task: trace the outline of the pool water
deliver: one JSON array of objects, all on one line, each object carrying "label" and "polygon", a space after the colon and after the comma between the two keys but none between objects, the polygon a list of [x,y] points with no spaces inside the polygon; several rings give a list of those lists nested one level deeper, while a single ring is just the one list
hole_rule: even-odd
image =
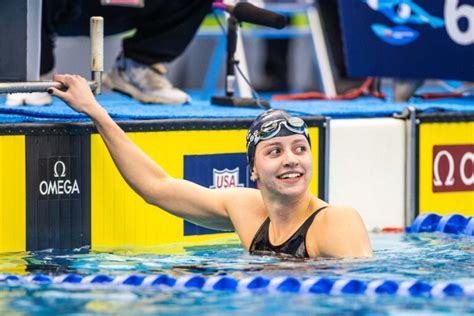
[{"label": "pool water", "polygon": [[[303,280],[310,277],[321,276],[333,279],[352,278],[367,281],[379,279],[393,280],[398,282],[416,279],[431,283],[442,281],[455,282],[462,285],[474,284],[474,237],[432,233],[434,234],[370,234],[375,256],[371,259],[327,259],[293,260],[271,257],[250,256],[242,248],[236,236],[201,245],[179,245],[142,249],[113,249],[103,252],[94,252],[87,249],[77,249],[69,254],[50,250],[33,253],[4,254],[0,256],[0,273],[17,274],[44,273],[52,276],[67,273],[74,273],[82,275],[101,274],[111,275],[136,274],[165,274],[175,277],[192,274],[197,274],[207,277],[225,274],[238,279],[257,275],[269,278],[280,276],[291,276]],[[291,315],[296,314],[358,314],[383,315],[388,314],[449,315],[474,314],[474,297],[420,297],[348,295],[338,296],[290,293],[205,291],[199,290],[161,290],[154,288],[123,286],[103,286],[85,287],[74,284],[46,284],[25,283],[14,285],[0,282],[0,314],[44,314],[57,313],[80,314],[86,313],[109,314],[158,314],[162,315],[195,314],[220,315],[226,312],[238,315],[267,314]]]}]

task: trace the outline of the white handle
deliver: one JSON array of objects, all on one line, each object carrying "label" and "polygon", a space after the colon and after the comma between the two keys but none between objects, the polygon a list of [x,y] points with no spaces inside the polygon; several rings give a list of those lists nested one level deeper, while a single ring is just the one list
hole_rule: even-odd
[{"label": "white handle", "polygon": [[103,24],[103,17],[91,17],[90,23],[91,51],[91,71],[93,72],[97,71],[102,72],[103,70],[103,41],[104,37]]}]

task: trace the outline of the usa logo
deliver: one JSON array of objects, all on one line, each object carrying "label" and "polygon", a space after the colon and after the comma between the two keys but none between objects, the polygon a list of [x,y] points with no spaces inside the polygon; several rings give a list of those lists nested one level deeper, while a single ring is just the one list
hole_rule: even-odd
[{"label": "usa logo", "polygon": [[[247,169],[246,153],[225,153],[223,154],[185,155],[184,159],[184,179],[191,181],[205,187],[215,189],[219,189],[235,187],[250,187],[255,188],[256,184],[249,179],[249,173]],[[220,233],[221,231],[214,230],[196,225],[190,222],[184,221],[184,235],[187,236],[209,234]]]},{"label": "usa logo", "polygon": [[225,188],[238,187],[244,187],[244,183],[239,183],[239,167],[233,168],[235,169],[230,170],[226,168],[222,170],[214,169],[213,170],[213,185],[210,186],[210,188],[215,189]]}]

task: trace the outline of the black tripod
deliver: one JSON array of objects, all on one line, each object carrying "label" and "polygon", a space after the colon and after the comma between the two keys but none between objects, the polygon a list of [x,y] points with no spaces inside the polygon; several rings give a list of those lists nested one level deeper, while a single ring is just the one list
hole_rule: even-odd
[{"label": "black tripod", "polygon": [[270,108],[269,102],[263,99],[245,98],[234,96],[234,89],[236,77],[235,76],[235,68],[238,62],[234,57],[237,44],[237,31],[239,20],[231,14],[228,19],[227,24],[228,24],[227,39],[227,58],[226,65],[225,88],[225,96],[215,96],[211,97],[211,103],[215,105],[243,107],[259,107],[267,109]]}]

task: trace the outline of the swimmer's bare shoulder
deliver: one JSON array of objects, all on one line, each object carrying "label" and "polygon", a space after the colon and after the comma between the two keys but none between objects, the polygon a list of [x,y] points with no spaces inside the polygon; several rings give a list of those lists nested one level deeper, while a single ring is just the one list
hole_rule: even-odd
[{"label": "swimmer's bare shoulder", "polygon": [[265,209],[260,191],[256,189],[248,188],[231,188],[222,190],[224,196],[227,212],[232,222],[234,227],[240,238],[244,247],[248,249],[252,240],[260,226],[268,216],[268,214]]},{"label": "swimmer's bare shoulder", "polygon": [[332,257],[372,257],[373,255],[371,246],[366,227],[359,213],[353,207],[341,205],[330,205],[316,217],[308,232],[307,238],[308,248],[308,252],[311,257],[319,256]]}]

